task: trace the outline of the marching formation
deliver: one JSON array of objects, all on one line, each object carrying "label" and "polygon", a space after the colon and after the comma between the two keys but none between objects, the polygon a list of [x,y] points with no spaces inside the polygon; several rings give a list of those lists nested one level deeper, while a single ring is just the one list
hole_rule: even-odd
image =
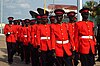
[{"label": "marching formation", "polygon": [[[29,20],[31,19],[19,20],[14,20],[14,18],[12,17],[8,17],[9,24],[6,24],[4,28],[4,33],[6,36],[6,40],[8,55],[8,60],[9,64],[12,64],[13,62],[13,57],[15,53],[18,53],[21,59],[21,61],[23,61],[27,64],[31,63],[32,65],[33,66],[77,66],[79,62],[77,61],[80,60],[81,62],[81,66],[94,66],[95,62],[95,58],[94,56],[96,52],[95,48],[96,44],[96,40],[94,34],[94,24],[92,21],[88,20],[89,13],[89,9],[88,8],[84,8],[79,11],[80,12],[82,17],[82,21],[77,21],[76,23],[76,16],[75,18],[76,13],[72,11],[71,11],[67,13],[67,17],[69,18],[69,22],[63,22],[63,14],[65,14],[64,10],[60,9],[58,9],[54,10],[55,15],[53,15],[49,16],[49,12],[44,10],[45,9],[37,8],[38,14],[32,11],[30,11],[31,16],[36,19]],[[51,23],[49,25],[49,19]]]}]

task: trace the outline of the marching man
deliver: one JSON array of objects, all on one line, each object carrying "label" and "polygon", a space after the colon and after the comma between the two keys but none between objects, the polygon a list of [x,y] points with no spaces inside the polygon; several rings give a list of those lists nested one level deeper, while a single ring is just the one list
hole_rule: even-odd
[{"label": "marching man", "polygon": [[72,59],[71,58],[72,54],[71,50],[71,46],[74,46],[72,45],[71,44],[72,40],[71,40],[70,36],[71,37],[69,33],[69,31],[67,27],[67,24],[62,22],[63,16],[64,12],[65,14],[64,10],[60,9],[56,9],[54,12],[56,15],[57,24],[51,26],[51,35],[52,47],[52,51],[55,52],[57,60],[56,64],[58,65],[56,66],[64,66],[62,65],[68,66],[72,66]]},{"label": "marching man", "polygon": [[15,54],[16,50],[16,45],[15,42],[16,44],[16,39],[15,34],[16,36],[16,30],[15,32],[16,28],[12,23],[13,23],[13,19],[15,18],[11,17],[8,17],[9,23],[10,24],[6,24],[4,28],[4,33],[6,36],[7,49],[8,53],[8,63],[11,64],[13,63],[13,55]]},{"label": "marching man", "polygon": [[93,22],[88,20],[89,13],[89,9],[88,8],[84,8],[79,11],[80,12],[82,17],[82,21],[80,21],[76,22],[75,27],[76,31],[75,29],[75,40],[76,50],[80,53],[80,57],[81,65],[84,66],[94,66],[94,58],[95,50],[96,40],[94,36],[94,29],[93,31],[94,27],[94,23]]}]

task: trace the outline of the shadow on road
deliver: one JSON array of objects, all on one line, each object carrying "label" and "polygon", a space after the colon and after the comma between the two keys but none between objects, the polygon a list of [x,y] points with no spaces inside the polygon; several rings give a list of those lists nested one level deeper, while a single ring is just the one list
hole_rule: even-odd
[{"label": "shadow on road", "polygon": [[0,57],[0,63],[1,61],[7,63],[8,63],[7,60],[7,55],[2,55],[2,57]]},{"label": "shadow on road", "polygon": [[0,52],[1,51],[6,54],[7,54],[7,49],[5,48],[0,48]]},{"label": "shadow on road", "polygon": [[3,54],[0,54],[1,58],[0,56],[0,66],[27,66],[31,66],[31,64],[26,65],[24,62],[21,62],[20,57],[16,55],[14,55],[13,62],[11,65],[9,64],[8,63],[7,58],[8,60],[7,52],[6,48],[0,48],[0,52]]}]

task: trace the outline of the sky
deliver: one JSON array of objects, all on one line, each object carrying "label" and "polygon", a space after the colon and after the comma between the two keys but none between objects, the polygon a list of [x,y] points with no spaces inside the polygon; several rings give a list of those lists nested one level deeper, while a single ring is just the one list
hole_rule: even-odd
[{"label": "sky", "polygon": [[[3,12],[2,15],[2,21],[6,23],[7,23],[7,17],[11,16],[15,18],[16,19],[24,19],[28,18],[31,19],[31,17],[29,13],[30,10],[35,10],[39,7],[42,7],[43,9],[44,0],[0,0],[0,17],[1,15],[1,8]],[[77,0],[54,0],[54,3],[57,4],[71,5],[77,5]],[[46,6],[48,6],[48,5],[53,3],[53,0],[47,0],[46,2]],[[89,0],[83,0],[83,4],[87,1],[91,1]],[[3,6],[1,6],[1,1],[3,1]],[[99,2],[100,0],[95,0],[93,1]],[[0,20],[1,22],[1,17]]]}]

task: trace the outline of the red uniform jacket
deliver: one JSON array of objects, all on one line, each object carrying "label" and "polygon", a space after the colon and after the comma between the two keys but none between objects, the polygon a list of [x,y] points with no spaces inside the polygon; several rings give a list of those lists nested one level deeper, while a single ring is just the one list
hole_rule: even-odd
[{"label": "red uniform jacket", "polygon": [[19,41],[22,42],[23,42],[23,34],[21,30],[25,29],[23,28],[25,27],[20,26],[18,30]]},{"label": "red uniform jacket", "polygon": [[90,21],[84,22],[86,21],[78,21],[80,22],[76,22],[75,27],[76,28],[75,33],[75,40],[76,50],[83,54],[88,54],[90,50],[90,48],[91,48],[93,55],[95,53],[95,49],[96,41],[95,42],[93,27],[94,29],[94,23]]},{"label": "red uniform jacket", "polygon": [[20,31],[21,27],[21,25],[18,25],[17,32],[17,40],[20,41],[20,37],[21,31],[20,33],[21,29]]},{"label": "red uniform jacket", "polygon": [[55,49],[56,55],[56,56],[63,57],[64,53],[64,49],[65,51],[69,57],[70,56],[72,55],[71,48],[71,42],[70,44],[71,40],[70,41],[71,38],[70,37],[68,28],[66,23],[61,23],[63,24],[56,24],[51,26],[51,35],[52,45],[52,49]]},{"label": "red uniform jacket", "polygon": [[22,27],[20,30],[21,34],[20,38],[21,36],[21,41],[22,41],[24,45],[28,45],[28,44],[30,41],[30,36],[31,30],[30,26],[26,27]]},{"label": "red uniform jacket", "polygon": [[36,48],[37,46],[36,36],[37,32],[37,26],[39,25],[36,24],[34,25],[32,25],[31,28],[31,44],[34,45],[32,46]]},{"label": "red uniform jacket", "polygon": [[71,37],[70,37],[72,40],[71,45],[72,43],[72,50],[75,50],[74,38],[75,36],[75,23],[68,23],[68,27],[69,33]]},{"label": "red uniform jacket", "polygon": [[50,25],[48,24],[44,25],[42,24],[38,26],[37,29],[37,44],[40,45],[40,49],[43,51],[51,50],[51,46],[50,33]]},{"label": "red uniform jacket", "polygon": [[19,25],[15,25],[14,24],[15,28],[16,35],[15,36],[17,41],[18,39],[18,33]]},{"label": "red uniform jacket", "polygon": [[15,37],[16,33],[16,29],[15,31],[16,27],[13,25],[6,24],[4,28],[4,34],[7,35],[5,34],[10,33],[10,35],[8,36],[6,36],[6,42],[14,42],[15,44],[16,40],[16,35]]}]

